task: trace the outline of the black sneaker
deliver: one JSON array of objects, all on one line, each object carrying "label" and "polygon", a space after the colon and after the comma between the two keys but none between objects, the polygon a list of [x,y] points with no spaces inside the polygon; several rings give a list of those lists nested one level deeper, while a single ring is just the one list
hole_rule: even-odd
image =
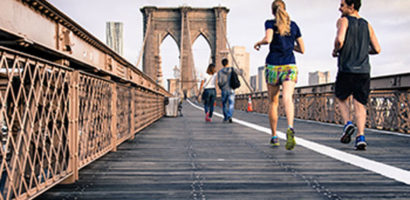
[{"label": "black sneaker", "polygon": [[228,120],[230,124],[231,123],[233,122],[231,116]]},{"label": "black sneaker", "polygon": [[346,143],[344,144],[350,143],[351,139],[351,136],[355,133],[356,129],[356,127],[350,122],[348,122],[344,127],[342,135],[340,139],[341,144],[342,143]]}]

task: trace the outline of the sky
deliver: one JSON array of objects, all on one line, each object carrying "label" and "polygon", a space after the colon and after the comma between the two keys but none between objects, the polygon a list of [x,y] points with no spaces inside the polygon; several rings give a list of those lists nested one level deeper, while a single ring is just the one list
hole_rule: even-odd
[{"label": "sky", "polygon": [[[263,66],[268,52],[268,46],[263,46],[260,51],[253,50],[253,45],[264,37],[264,22],[268,19],[273,19],[270,8],[272,0],[145,0],[47,0],[52,4],[71,18],[101,41],[105,42],[105,29],[107,21],[123,22],[124,26],[124,57],[133,64],[137,64],[138,56],[142,47],[143,37],[143,26],[141,8],[145,6],[170,7],[188,6],[195,7],[206,7],[225,6],[230,10],[227,16],[227,31],[228,41],[231,46],[244,46],[250,54],[250,75],[256,75],[258,66]],[[291,19],[297,23],[301,30],[303,39],[305,43],[305,55],[296,54],[297,65],[299,69],[299,80],[297,86],[303,86],[308,84],[308,73],[318,71],[330,71],[333,82],[337,71],[337,60],[331,56],[336,30],[336,22],[340,15],[339,8],[340,0],[285,0]],[[373,27],[382,49],[381,54],[370,57],[371,67],[371,76],[376,77],[385,75],[410,72],[410,44],[410,0],[362,0],[362,5],[359,14],[369,22]],[[172,68],[179,63],[178,57],[180,52],[172,38],[168,36],[160,46],[164,79],[173,78]],[[204,72],[209,62],[210,48],[202,36],[193,43],[193,50],[196,72]],[[142,69],[141,64],[137,68]]]}]

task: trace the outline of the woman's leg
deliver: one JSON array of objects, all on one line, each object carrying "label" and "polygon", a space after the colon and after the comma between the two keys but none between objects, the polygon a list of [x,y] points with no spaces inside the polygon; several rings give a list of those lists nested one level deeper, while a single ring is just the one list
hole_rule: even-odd
[{"label": "woman's leg", "polygon": [[212,118],[214,108],[214,104],[216,97],[216,90],[212,90],[210,91],[209,100],[210,98],[209,105],[209,118]]},{"label": "woman's leg", "polygon": [[281,87],[268,84],[267,85],[268,92],[269,108],[268,113],[269,117],[270,125],[271,126],[272,136],[276,136],[276,131],[278,118],[278,114],[279,96],[279,90],[280,88]]},{"label": "woman's leg", "polygon": [[209,105],[209,99],[208,101],[209,97],[209,92],[208,90],[204,90],[203,95],[202,93],[203,97],[202,99],[203,101],[205,114],[207,114],[209,112],[209,108],[208,103]]},{"label": "woman's leg", "polygon": [[282,84],[283,89],[282,93],[282,97],[285,108],[285,111],[287,119],[288,125],[291,127],[293,127],[294,123],[294,106],[293,97],[295,85],[296,83],[293,81],[284,81]]}]

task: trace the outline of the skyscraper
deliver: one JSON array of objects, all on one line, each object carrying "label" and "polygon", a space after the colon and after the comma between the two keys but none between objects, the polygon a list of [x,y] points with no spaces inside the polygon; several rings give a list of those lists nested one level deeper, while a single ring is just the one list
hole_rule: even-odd
[{"label": "skyscraper", "polygon": [[107,22],[106,25],[106,44],[112,49],[120,55],[123,56],[123,24],[120,22]]},{"label": "skyscraper", "polygon": [[[250,80],[250,56],[249,52],[246,52],[246,48],[243,46],[233,46],[232,49],[233,56],[231,55],[229,59],[230,59],[231,64],[234,65],[234,62],[232,57],[234,57],[237,63],[239,68],[243,70],[243,77],[249,84]],[[246,83],[241,80],[241,85],[235,92],[238,94],[250,93],[250,91],[246,84]]]},{"label": "skyscraper", "polygon": [[254,75],[250,77],[250,85],[253,89],[254,91],[258,91],[258,76],[256,75]]},{"label": "skyscraper", "polygon": [[260,66],[258,69],[258,91],[267,91],[267,88],[264,70],[265,70],[265,66]]},{"label": "skyscraper", "polygon": [[308,79],[309,85],[314,85],[328,83],[330,82],[330,73],[329,71],[323,72],[318,71],[314,72],[309,72],[309,81]]}]

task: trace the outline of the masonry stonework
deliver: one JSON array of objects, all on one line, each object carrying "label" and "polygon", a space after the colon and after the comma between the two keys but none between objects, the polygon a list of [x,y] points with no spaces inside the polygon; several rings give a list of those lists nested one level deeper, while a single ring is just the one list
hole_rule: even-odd
[{"label": "masonry stonework", "polygon": [[161,70],[160,53],[159,48],[162,42],[167,36],[171,36],[175,40],[178,45],[180,54],[181,86],[182,92],[189,97],[197,94],[197,83],[193,58],[192,45],[197,38],[201,35],[205,38],[210,46],[211,52],[212,62],[216,64],[217,70],[222,69],[221,61],[227,52],[225,36],[226,34],[226,19],[229,9],[224,7],[204,8],[196,8],[186,7],[172,8],[142,7],[141,11],[143,15],[144,25],[144,37],[146,40],[144,47],[143,62],[143,71],[156,81],[161,80],[160,75]]}]

